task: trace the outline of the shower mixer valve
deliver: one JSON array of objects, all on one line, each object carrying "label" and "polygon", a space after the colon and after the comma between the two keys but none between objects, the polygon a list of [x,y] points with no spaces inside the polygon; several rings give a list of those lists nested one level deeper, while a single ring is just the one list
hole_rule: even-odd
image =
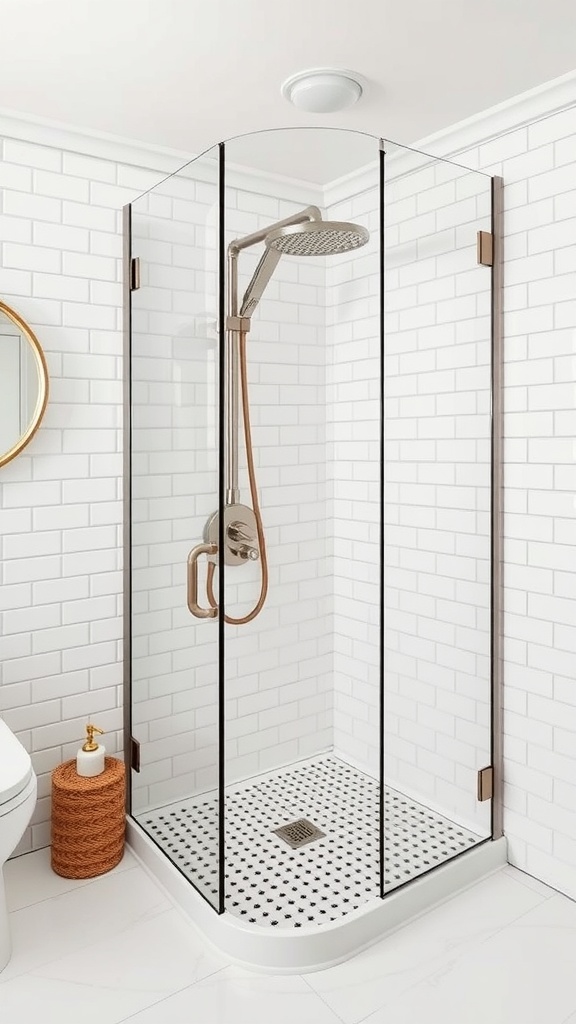
[{"label": "shower mixer valve", "polygon": [[[255,513],[251,507],[236,503],[224,507],[223,512],[224,542],[224,561],[226,565],[237,565],[259,560],[260,554]],[[201,607],[198,600],[198,561],[201,555],[205,555],[209,564],[210,581],[213,576],[214,568],[219,562],[220,513],[216,511],[207,522],[204,531],[204,542],[193,548],[188,557],[187,574],[188,608],[196,618],[216,618],[219,610],[210,598],[211,583],[208,589],[209,607]]]}]

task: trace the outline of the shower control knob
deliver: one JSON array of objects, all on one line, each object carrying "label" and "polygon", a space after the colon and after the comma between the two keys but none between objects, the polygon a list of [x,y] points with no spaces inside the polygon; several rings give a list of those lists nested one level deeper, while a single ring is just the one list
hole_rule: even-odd
[{"label": "shower control knob", "polygon": [[227,532],[227,540],[230,547],[242,560],[258,560],[259,556],[259,552],[254,535],[249,531],[245,524],[239,521],[229,524]]},{"label": "shower control knob", "polygon": [[259,553],[257,548],[247,546],[243,546],[240,550],[241,557],[254,561],[258,559]]}]

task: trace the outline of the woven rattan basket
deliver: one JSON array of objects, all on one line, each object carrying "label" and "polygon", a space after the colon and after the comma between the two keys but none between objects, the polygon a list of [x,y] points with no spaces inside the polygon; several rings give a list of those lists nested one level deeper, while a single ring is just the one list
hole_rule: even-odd
[{"label": "woven rattan basket", "polygon": [[65,762],[52,772],[52,820],[51,865],[56,873],[67,878],[91,878],[109,871],[119,863],[123,856],[125,836],[125,765],[115,758],[105,757],[105,771],[97,776],[89,778],[77,776],[75,760]]}]

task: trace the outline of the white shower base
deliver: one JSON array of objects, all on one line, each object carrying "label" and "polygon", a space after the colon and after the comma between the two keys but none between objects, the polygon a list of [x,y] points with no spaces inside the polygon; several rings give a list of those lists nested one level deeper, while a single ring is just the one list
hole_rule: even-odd
[{"label": "white shower base", "polygon": [[[323,755],[230,788],[226,794],[226,913],[219,916],[186,880],[194,881],[210,901],[217,895],[217,806],[213,796],[190,799],[136,816],[139,824],[129,821],[129,840],[136,853],[217,947],[241,964],[265,970],[284,971],[316,970],[341,961],[400,924],[500,866],[506,859],[506,841],[489,842],[394,791],[384,791],[385,900],[379,897],[379,789],[377,782],[331,755]],[[324,832],[325,836],[293,851],[273,830],[303,817]]]},{"label": "white shower base", "polygon": [[[229,788],[226,793],[226,911],[260,926],[301,928],[305,923],[321,926],[340,918],[380,895],[379,851],[379,783],[332,755],[323,755]],[[384,883],[386,893],[480,842],[481,838],[395,791],[386,788],[384,800]],[[179,868],[212,902],[217,900],[217,800],[212,796],[179,801],[136,818],[150,836],[171,858]],[[294,851],[273,830],[304,817],[326,835]]]}]

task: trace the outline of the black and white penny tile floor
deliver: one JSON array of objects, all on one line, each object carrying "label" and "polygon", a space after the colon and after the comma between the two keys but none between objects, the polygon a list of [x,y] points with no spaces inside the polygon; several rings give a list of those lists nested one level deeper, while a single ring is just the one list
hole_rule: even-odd
[{"label": "black and white penny tile floor", "polygon": [[[226,847],[225,860],[226,910],[257,925],[296,928],[334,921],[379,896],[379,784],[333,755],[324,755],[231,788],[226,793]],[[475,845],[480,837],[394,790],[384,790],[384,891],[389,891]],[[212,902],[216,901],[218,880],[218,805],[213,796],[180,801],[136,816],[140,824],[181,870]],[[325,835],[294,849],[274,831],[303,818]]]}]

